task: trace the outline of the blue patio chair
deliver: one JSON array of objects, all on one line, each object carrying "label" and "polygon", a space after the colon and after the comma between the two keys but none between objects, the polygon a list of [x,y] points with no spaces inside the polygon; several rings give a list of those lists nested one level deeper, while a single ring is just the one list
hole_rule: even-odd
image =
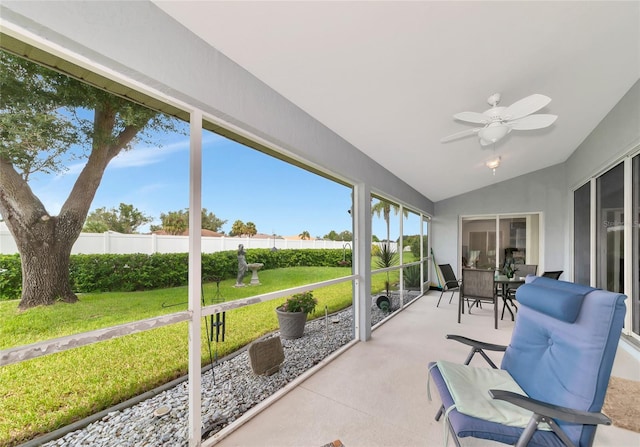
[{"label": "blue patio chair", "polygon": [[[548,278],[530,276],[516,293],[520,306],[509,347],[493,345],[458,336],[446,336],[472,347],[464,365],[440,361],[430,363],[430,382],[436,385],[442,402],[436,421],[445,413],[445,437],[450,431],[457,446],[461,446],[458,438],[469,437],[487,439],[511,445],[544,447],[561,446],[584,447],[592,446],[597,425],[612,423],[601,411],[625,315],[624,295]],[[468,366],[475,353],[482,354],[492,368]],[[489,359],[485,351],[504,351],[500,370]]]}]

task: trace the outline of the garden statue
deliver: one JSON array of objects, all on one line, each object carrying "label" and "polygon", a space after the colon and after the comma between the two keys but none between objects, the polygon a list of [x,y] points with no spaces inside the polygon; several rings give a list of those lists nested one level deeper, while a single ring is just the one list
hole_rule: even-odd
[{"label": "garden statue", "polygon": [[236,282],[235,287],[240,287],[244,286],[243,282],[242,282],[245,275],[247,271],[248,267],[245,257],[245,253],[243,244],[239,244],[237,253],[238,259],[238,273]]}]

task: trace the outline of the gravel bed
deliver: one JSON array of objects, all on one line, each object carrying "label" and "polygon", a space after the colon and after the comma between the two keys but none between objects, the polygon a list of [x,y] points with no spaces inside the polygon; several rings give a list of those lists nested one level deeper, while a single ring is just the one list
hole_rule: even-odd
[{"label": "gravel bed", "polygon": [[[224,359],[202,375],[202,411],[203,439],[208,438],[236,420],[245,412],[276,392],[297,377],[352,340],[352,312],[350,308],[332,315],[307,322],[304,336],[295,340],[281,340],[286,358],[278,372],[270,376],[258,376],[252,372],[247,351],[243,350],[238,354]],[[58,439],[41,445],[46,447],[63,446],[116,446],[123,447],[188,446],[188,380],[176,386],[128,408],[110,412],[101,419],[83,428],[69,433]],[[376,324],[386,316],[376,307],[374,297],[372,309],[372,324]],[[400,298],[392,299],[392,306],[396,309]],[[280,335],[276,332],[264,338]],[[166,410],[164,416],[156,414]]]}]

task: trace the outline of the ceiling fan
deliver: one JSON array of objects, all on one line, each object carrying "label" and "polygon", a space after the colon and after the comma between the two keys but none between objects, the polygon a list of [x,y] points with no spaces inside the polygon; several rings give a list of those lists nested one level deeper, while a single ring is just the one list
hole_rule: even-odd
[{"label": "ceiling fan", "polygon": [[533,130],[548,127],[556,121],[558,115],[544,114],[533,114],[550,103],[551,98],[540,94],[533,94],[518,101],[507,107],[498,106],[501,96],[498,92],[490,96],[487,100],[491,108],[481,113],[475,112],[463,112],[452,115],[455,119],[485,126],[478,127],[462,131],[445,137],[440,140],[442,144],[469,135],[478,134],[481,146],[486,146],[494,143],[501,139],[513,130]]}]

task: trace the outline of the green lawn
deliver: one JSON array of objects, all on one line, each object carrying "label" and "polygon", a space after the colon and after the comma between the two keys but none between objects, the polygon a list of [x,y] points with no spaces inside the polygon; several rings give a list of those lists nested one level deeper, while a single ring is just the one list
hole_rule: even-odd
[{"label": "green lawn", "polygon": [[[187,326],[186,322],[45,356],[0,368],[0,446],[12,446],[49,432],[133,397],[187,373],[188,348],[187,343]],[[187,287],[142,292],[83,294],[77,304],[59,303],[53,306],[35,308],[24,312],[17,312],[17,301],[0,302],[0,349],[22,345],[175,312],[186,309]],[[261,286],[233,288],[234,280],[220,282],[220,292],[226,301],[349,275],[351,268],[329,267],[296,267],[259,272]],[[222,357],[237,350],[259,337],[277,329],[277,320],[274,309],[282,301],[276,300],[226,312],[226,342],[217,344],[218,356]],[[313,318],[324,314],[326,305],[330,313],[351,306],[352,288],[351,281],[313,291],[319,303]],[[204,286],[205,301],[209,305],[216,292],[216,283]],[[209,363],[209,353],[203,326],[202,363]],[[378,292],[384,288],[384,277],[376,275],[371,289]],[[162,305],[179,304],[171,307]]]}]

